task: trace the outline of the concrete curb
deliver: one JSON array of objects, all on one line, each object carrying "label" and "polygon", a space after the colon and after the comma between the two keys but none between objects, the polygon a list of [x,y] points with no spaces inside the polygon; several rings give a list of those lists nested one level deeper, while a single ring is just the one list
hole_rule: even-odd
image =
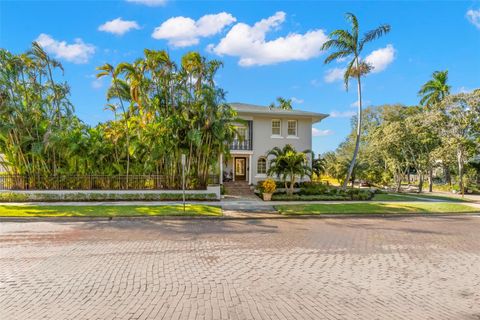
[{"label": "concrete curb", "polygon": [[0,217],[0,222],[90,222],[113,221],[148,221],[177,220],[181,221],[190,220],[216,220],[220,221],[225,220],[262,220],[281,219],[285,220],[292,219],[349,219],[368,218],[385,219],[437,217],[480,217],[480,213],[473,212],[471,213],[425,213],[403,214],[341,214],[319,215],[279,215],[273,214],[269,217],[264,215],[262,216],[255,216],[253,213],[252,216],[233,217],[223,216],[146,216],[124,217],[120,216],[111,218],[107,217]]}]

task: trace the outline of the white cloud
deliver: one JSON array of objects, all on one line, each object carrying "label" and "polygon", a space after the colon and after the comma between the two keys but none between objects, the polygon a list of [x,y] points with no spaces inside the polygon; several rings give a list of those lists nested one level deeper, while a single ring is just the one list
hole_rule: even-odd
[{"label": "white cloud", "polygon": [[463,86],[459,87],[456,91],[456,92],[461,93],[469,93],[473,91],[473,89]]},{"label": "white cloud", "polygon": [[183,47],[198,44],[200,37],[206,37],[214,35],[220,32],[227,26],[236,21],[236,18],[230,14],[225,12],[215,14],[205,15],[196,21],[190,18],[181,16],[168,19],[155,29],[151,36],[155,39],[166,39],[170,45],[177,47]]},{"label": "white cloud", "polygon": [[[380,72],[386,69],[388,65],[392,63],[395,58],[395,50],[392,44],[388,44],[385,48],[381,48],[372,52],[365,58],[365,62],[369,63],[373,68],[371,72],[376,73]],[[334,68],[327,70],[324,76],[324,81],[328,83],[332,83],[338,81],[343,80],[344,74],[347,68]]]},{"label": "white cloud", "polygon": [[347,111],[341,112],[337,111],[333,111],[330,113],[330,117],[335,118],[349,118],[357,114],[356,113],[355,111]]},{"label": "white cloud", "polygon": [[466,14],[467,20],[475,26],[480,29],[480,9],[477,10],[469,9]]},{"label": "white cloud", "polygon": [[41,33],[35,41],[47,52],[55,55],[55,58],[62,59],[75,63],[87,63],[89,59],[95,52],[95,46],[83,42],[82,39],[78,38],[75,39],[73,44],[68,44],[64,41],[60,41],[56,40],[49,35]]},{"label": "white cloud", "polygon": [[317,79],[314,79],[310,81],[310,84],[315,87],[320,87],[321,85],[321,81]]},{"label": "white cloud", "polygon": [[[350,107],[354,108],[358,107],[358,100],[350,104]],[[371,101],[367,100],[362,100],[362,106],[363,106],[367,105],[371,103]]]},{"label": "white cloud", "polygon": [[99,78],[95,79],[91,82],[92,88],[97,89],[99,89],[103,87],[103,78]]},{"label": "white cloud", "polygon": [[325,82],[330,83],[341,80],[344,78],[344,73],[345,75],[346,68],[332,68],[334,69],[329,69],[325,74],[324,78]]},{"label": "white cloud", "polygon": [[329,129],[322,130],[312,127],[312,135],[313,137],[324,136],[333,135],[334,133],[335,132]]},{"label": "white cloud", "polygon": [[297,97],[292,97],[291,99],[293,103],[300,104],[301,104],[305,101],[303,99],[295,98]]},{"label": "white cloud", "polygon": [[157,6],[162,6],[166,4],[167,0],[125,0],[128,2],[139,4],[141,4],[152,7]]},{"label": "white cloud", "polygon": [[376,50],[371,53],[365,58],[365,62],[371,65],[373,68],[371,72],[374,73],[380,72],[386,69],[390,63],[392,63],[395,57],[395,51],[394,47],[389,43],[385,48],[383,48]]},{"label": "white cloud", "polygon": [[304,34],[291,33],[284,37],[279,37],[273,40],[269,41],[265,39],[268,32],[279,27],[285,20],[286,13],[279,11],[269,18],[263,19],[251,26],[244,23],[237,23],[217,45],[210,45],[209,49],[213,52],[221,56],[226,55],[239,57],[239,66],[267,65],[294,60],[307,60],[316,57],[322,53],[321,48],[323,44],[328,38],[322,29],[309,31]]},{"label": "white cloud", "polygon": [[99,26],[98,30],[118,35],[122,35],[129,31],[133,29],[140,29],[140,28],[136,21],[130,21],[124,20],[120,17],[113,20],[107,22]]}]

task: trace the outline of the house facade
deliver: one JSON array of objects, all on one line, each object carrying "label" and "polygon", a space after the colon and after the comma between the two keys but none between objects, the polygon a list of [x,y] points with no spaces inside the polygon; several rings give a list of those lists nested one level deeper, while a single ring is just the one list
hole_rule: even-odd
[{"label": "house facade", "polygon": [[236,111],[242,122],[237,124],[237,136],[230,147],[231,159],[222,159],[220,171],[221,182],[225,181],[245,181],[250,185],[266,179],[269,162],[266,155],[274,147],[283,147],[288,144],[292,145],[297,151],[312,150],[312,126],[328,116],[325,114],[296,110],[271,109],[267,107],[241,103],[230,103],[231,107]]}]

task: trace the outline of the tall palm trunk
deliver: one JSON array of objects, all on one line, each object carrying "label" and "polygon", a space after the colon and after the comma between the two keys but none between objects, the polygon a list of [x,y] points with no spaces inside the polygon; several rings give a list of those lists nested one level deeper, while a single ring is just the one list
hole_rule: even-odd
[{"label": "tall palm trunk", "polygon": [[[361,86],[361,82],[360,75],[358,75],[357,78],[357,85],[358,101],[357,122],[357,127],[355,147],[354,153],[349,168],[345,181],[343,182],[342,189],[345,190],[347,186],[353,171],[356,161],[359,149],[361,132],[362,112],[362,101]],[[358,69],[358,58],[356,64]]]},{"label": "tall palm trunk", "polygon": [[459,176],[459,187],[462,197],[464,196],[464,188],[463,177],[464,173],[463,156],[463,150],[460,148],[458,148],[457,153],[458,168]]}]

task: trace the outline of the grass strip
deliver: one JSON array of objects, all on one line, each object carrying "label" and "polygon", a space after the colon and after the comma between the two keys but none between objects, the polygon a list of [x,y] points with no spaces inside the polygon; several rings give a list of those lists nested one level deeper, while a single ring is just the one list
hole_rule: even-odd
[{"label": "grass strip", "polygon": [[143,206],[103,206],[99,205],[95,206],[58,206],[12,205],[4,205],[0,206],[0,217],[122,217],[145,216],[221,216],[222,212],[221,207],[217,206],[201,205],[197,205],[187,204],[184,213],[182,205]]},{"label": "grass strip", "polygon": [[454,202],[472,202],[469,200],[456,197],[440,196],[436,195],[420,194],[398,194],[393,193],[389,194],[375,194],[372,200],[375,201],[417,201],[421,199],[430,200],[436,200]]},{"label": "grass strip", "polygon": [[414,203],[408,203],[398,202],[396,203],[352,203],[330,204],[316,204],[294,205],[280,205],[275,207],[281,214],[290,215],[310,215],[333,214],[409,214],[448,213],[475,213],[480,211],[480,210],[470,206],[462,204],[436,202]]}]

